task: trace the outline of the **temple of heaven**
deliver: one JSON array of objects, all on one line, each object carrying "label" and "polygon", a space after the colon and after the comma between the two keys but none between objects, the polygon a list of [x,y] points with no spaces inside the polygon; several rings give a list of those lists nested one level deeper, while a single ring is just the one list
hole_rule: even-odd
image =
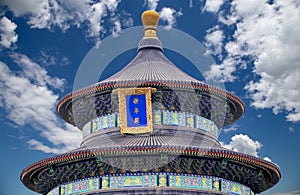
[{"label": "temple of heaven", "polygon": [[120,71],[106,79],[67,95],[57,104],[57,112],[65,121],[77,127],[83,132],[83,140],[80,147],[66,153],[35,162],[22,171],[20,178],[24,185],[31,190],[44,195],[103,194],[224,194],[247,195],[258,194],[274,186],[279,180],[281,176],[279,168],[275,164],[256,157],[226,149],[218,141],[219,130],[223,127],[232,123],[241,117],[244,112],[244,104],[238,97],[220,88],[209,85],[190,76],[178,68],[164,55],[162,44],[156,35],[159,18],[159,14],[154,11],[145,11],[142,15],[142,20],[144,27],[144,35],[139,43],[136,57]]}]

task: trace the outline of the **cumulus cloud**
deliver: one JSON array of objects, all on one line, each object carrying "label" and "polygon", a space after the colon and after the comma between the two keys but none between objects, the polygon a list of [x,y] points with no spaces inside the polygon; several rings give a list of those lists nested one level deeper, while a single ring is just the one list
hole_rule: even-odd
[{"label": "cumulus cloud", "polygon": [[238,152],[247,154],[258,157],[258,151],[261,149],[262,145],[259,141],[255,141],[251,139],[248,135],[240,134],[235,134],[231,139],[230,143],[228,144],[223,144],[223,147]]},{"label": "cumulus cloud", "polygon": [[121,30],[121,25],[120,21],[116,21],[115,20],[114,25],[112,33],[113,38],[114,37],[118,37],[119,36],[118,32],[119,34]]},{"label": "cumulus cloud", "polygon": [[46,153],[48,153],[59,154],[60,152],[60,150],[55,148],[52,148],[43,144],[43,143],[35,139],[32,139],[27,142],[30,149],[35,150],[42,151]]},{"label": "cumulus cloud", "polygon": [[217,13],[224,2],[224,0],[206,0],[205,6],[204,6],[203,10],[206,11],[214,13]]},{"label": "cumulus cloud", "polygon": [[224,18],[231,18],[230,25],[234,24],[236,29],[232,37],[228,37],[230,41],[224,44],[224,60],[219,64],[214,64],[209,72],[207,72],[211,79],[220,79],[231,82],[237,78],[235,75],[237,70],[246,66],[250,66],[253,70],[253,74],[258,75],[245,86],[252,101],[251,105],[256,108],[271,108],[275,114],[286,110],[286,120],[294,122],[300,121],[300,90],[300,38],[298,34],[300,30],[299,9],[299,2],[295,0],[288,1],[280,0],[271,1],[251,0],[233,0],[228,15],[222,15],[224,22]]},{"label": "cumulus cloud", "polygon": [[94,4],[89,8],[88,17],[89,25],[88,36],[92,37],[96,37],[96,46],[99,46],[100,42],[100,33],[105,33],[105,30],[102,23],[103,23],[103,16],[104,18],[107,14],[107,11],[110,11],[114,16],[114,11],[115,11],[118,5],[119,1],[117,0],[108,0],[104,1],[98,2]]},{"label": "cumulus cloud", "polygon": [[148,0],[148,8],[151,10],[156,10],[159,0]]},{"label": "cumulus cloud", "polygon": [[[293,1],[276,1],[274,5],[265,6],[268,8],[264,16],[254,18],[253,24],[248,21],[254,29],[250,30],[245,24],[241,29],[241,32],[237,33],[239,44],[246,43],[250,46],[247,50],[251,55],[255,55],[255,65],[254,72],[260,76],[260,79],[256,81],[252,81],[245,87],[250,93],[252,100],[252,105],[257,108],[272,108],[274,115],[284,110],[288,111],[286,116],[287,120],[293,122],[300,121],[300,102],[298,101],[300,97],[300,55],[300,38],[298,34],[300,30],[299,9],[299,5]],[[250,40],[254,35],[256,39]],[[245,40],[249,38],[249,42]]]},{"label": "cumulus cloud", "polygon": [[16,53],[11,56],[14,61],[20,66],[22,67],[22,72],[21,74],[22,76],[38,86],[45,86],[47,85],[53,88],[62,90],[65,84],[65,79],[60,79],[56,77],[52,77],[48,75],[47,71],[36,63],[32,61],[26,56],[22,54],[16,54]]},{"label": "cumulus cloud", "polygon": [[205,37],[205,45],[209,54],[217,55],[221,60],[222,56],[223,42],[225,37],[223,31],[219,29],[219,26],[216,26],[212,28],[208,30],[207,29],[207,33]]},{"label": "cumulus cloud", "polygon": [[19,16],[30,13],[39,13],[43,6],[43,2],[45,2],[46,1],[36,0],[27,1],[19,0],[13,0],[15,1],[7,0],[2,0],[0,4],[2,4],[8,6],[11,11],[17,16]]},{"label": "cumulus cloud", "polygon": [[176,17],[183,15],[181,11],[177,12],[173,9],[168,7],[163,7],[159,14],[160,14],[160,19],[168,24],[165,27],[165,29],[169,30],[173,28],[173,27],[176,23]]},{"label": "cumulus cloud", "polygon": [[106,32],[103,27],[103,18],[109,14],[113,16],[120,1],[121,0],[105,0],[98,2],[92,2],[88,0],[75,0],[71,3],[66,0],[57,1],[59,0],[34,0],[29,2],[25,2],[21,0],[12,1],[8,0],[2,0],[0,4],[7,6],[9,10],[13,12],[15,16],[19,17],[26,16],[27,23],[29,24],[31,28],[48,29],[60,29],[64,32],[72,26],[80,27],[83,24],[88,26],[87,36],[92,38],[96,40],[96,43],[100,41],[100,34]]},{"label": "cumulus cloud", "polygon": [[46,145],[41,141],[33,139],[29,140],[28,144],[31,149],[40,150],[49,153],[57,153],[64,152],[79,146],[81,140],[81,136],[76,128],[59,120],[55,113],[55,109],[58,97],[52,89],[60,89],[65,81],[56,77],[50,77],[45,69],[44,69],[37,64],[31,61],[28,57],[21,54],[14,54],[12,57],[20,68],[20,72],[16,73],[12,72],[8,66],[4,63],[0,61],[0,105],[7,111],[7,118],[14,122],[17,125],[21,127],[26,125],[30,125],[39,132],[40,136],[46,140],[51,145]]},{"label": "cumulus cloud", "polygon": [[235,72],[237,67],[236,68],[237,59],[236,59],[232,57],[227,57],[227,58],[223,60],[221,64],[212,64],[209,69],[208,71],[204,72],[205,78],[208,80],[218,80],[222,82],[233,82],[236,78],[236,76],[232,74]]},{"label": "cumulus cloud", "polygon": [[5,16],[0,19],[0,47],[10,48],[13,44],[17,42],[18,38],[18,36],[15,31],[17,27],[17,25],[6,17]]}]

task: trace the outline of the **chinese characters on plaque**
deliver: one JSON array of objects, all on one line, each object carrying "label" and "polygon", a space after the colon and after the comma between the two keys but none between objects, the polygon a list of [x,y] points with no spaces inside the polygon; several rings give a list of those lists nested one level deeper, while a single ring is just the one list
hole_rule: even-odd
[{"label": "chinese characters on plaque", "polygon": [[150,133],[153,131],[152,122],[152,110],[151,97],[151,93],[157,90],[154,88],[126,88],[124,89],[117,89],[119,101],[120,125],[122,135],[123,134],[137,134]]}]

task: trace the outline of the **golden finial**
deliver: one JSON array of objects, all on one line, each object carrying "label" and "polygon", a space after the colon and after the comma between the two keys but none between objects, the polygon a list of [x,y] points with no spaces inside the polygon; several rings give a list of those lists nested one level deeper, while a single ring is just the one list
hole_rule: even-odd
[{"label": "golden finial", "polygon": [[144,28],[144,38],[157,38],[156,34],[158,22],[159,20],[159,14],[156,12],[152,10],[148,10],[144,12],[143,11],[142,17],[142,21]]}]

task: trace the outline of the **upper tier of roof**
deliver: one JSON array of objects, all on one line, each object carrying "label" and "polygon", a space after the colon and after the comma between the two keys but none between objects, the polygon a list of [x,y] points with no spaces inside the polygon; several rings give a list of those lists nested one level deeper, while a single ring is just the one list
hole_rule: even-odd
[{"label": "upper tier of roof", "polygon": [[[77,126],[74,122],[74,114],[76,101],[87,102],[87,98],[95,97],[104,91],[111,90],[122,87],[142,87],[146,86],[155,87],[160,87],[168,89],[187,89],[197,90],[197,93],[205,92],[209,96],[221,102],[219,106],[221,107],[214,110],[221,110],[226,114],[218,114],[224,118],[220,124],[214,120],[219,127],[230,124],[239,118],[244,113],[244,104],[238,97],[217,87],[211,86],[190,76],[181,70],[166,57],[163,52],[163,47],[161,42],[156,35],[158,19],[159,17],[155,11],[147,11],[142,14],[142,19],[144,26],[144,36],[139,43],[137,56],[127,65],[120,71],[108,78],[92,85],[69,94],[60,101],[57,107],[58,112],[62,118],[68,122]],[[92,116],[88,113],[80,113],[80,116]],[[201,107],[203,99],[199,98],[198,103]],[[88,109],[92,109],[92,105],[87,105]],[[230,106],[227,110],[223,107]],[[79,110],[84,111],[81,106]],[[212,108],[217,106],[211,105]],[[186,110],[187,112],[191,112],[190,110]]]},{"label": "upper tier of roof", "polygon": [[130,82],[134,81],[139,82],[149,82],[153,81],[160,82],[164,83],[169,81],[176,82],[185,82],[183,83],[200,82],[193,78],[182,71],[178,68],[163,54],[160,41],[154,38],[147,38],[140,41],[140,42],[137,56],[125,67],[121,71],[102,81],[103,82]]}]

